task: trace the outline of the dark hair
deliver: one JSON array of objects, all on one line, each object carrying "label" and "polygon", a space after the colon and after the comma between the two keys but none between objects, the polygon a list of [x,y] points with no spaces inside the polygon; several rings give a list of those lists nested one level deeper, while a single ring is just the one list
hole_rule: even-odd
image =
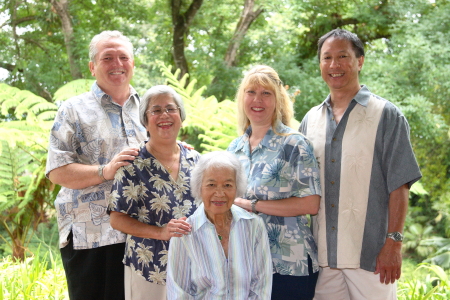
[{"label": "dark hair", "polygon": [[339,39],[343,39],[348,40],[351,44],[357,58],[364,56],[364,46],[362,42],[358,37],[357,35],[353,33],[346,30],[340,29],[339,28],[331,31],[327,33],[320,38],[318,42],[318,48],[317,52],[319,61],[320,61],[321,50],[324,43],[328,38],[333,37]]}]

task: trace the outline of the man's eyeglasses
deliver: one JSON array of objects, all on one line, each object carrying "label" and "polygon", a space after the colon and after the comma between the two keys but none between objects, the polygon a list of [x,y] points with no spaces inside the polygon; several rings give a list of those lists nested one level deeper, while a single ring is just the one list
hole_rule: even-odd
[{"label": "man's eyeglasses", "polygon": [[179,108],[178,106],[170,105],[163,108],[159,106],[154,106],[150,109],[146,111],[146,113],[150,113],[152,115],[161,115],[165,112],[169,114],[174,114],[178,113]]}]

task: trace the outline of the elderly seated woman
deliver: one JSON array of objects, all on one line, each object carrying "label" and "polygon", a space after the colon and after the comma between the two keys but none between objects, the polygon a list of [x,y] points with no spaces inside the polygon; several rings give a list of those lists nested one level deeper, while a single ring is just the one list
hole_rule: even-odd
[{"label": "elderly seated woman", "polygon": [[168,256],[167,279],[167,299],[270,299],[272,282],[272,265],[267,232],[263,221],[260,217],[232,204],[235,198],[244,194],[246,186],[246,180],[243,168],[237,158],[229,152],[212,152],[202,156],[191,174],[191,193],[198,200],[203,202],[194,213],[185,221],[191,224],[191,233],[178,238],[172,238]]}]

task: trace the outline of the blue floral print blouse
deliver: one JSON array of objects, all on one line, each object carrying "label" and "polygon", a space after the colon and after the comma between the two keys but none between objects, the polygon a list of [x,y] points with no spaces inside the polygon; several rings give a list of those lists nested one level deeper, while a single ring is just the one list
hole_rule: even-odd
[{"label": "blue floral print blouse", "polygon": [[[227,149],[236,155],[244,166],[248,179],[248,184],[245,198],[251,200],[255,199],[264,200],[275,200],[293,197],[303,197],[311,195],[321,195],[320,178],[318,165],[314,155],[312,146],[305,136],[278,122],[275,128],[277,132],[285,135],[277,135],[271,127],[261,142],[254,150],[250,152],[249,138],[252,132],[251,126],[245,131],[244,135],[234,140]],[[304,215],[293,217],[281,217],[263,214],[259,214],[264,220],[267,228],[273,263],[274,272],[282,275],[301,276],[308,275],[308,253],[312,260],[314,272],[318,271],[317,247],[310,229],[308,218]]]},{"label": "blue floral print blouse", "polygon": [[[166,225],[170,220],[190,216],[198,207],[190,193],[190,174],[200,156],[196,151],[187,149],[179,144],[181,150],[180,159],[180,167],[178,177],[176,181],[171,177],[162,164],[149,153],[144,145],[140,149],[139,154],[131,165],[122,167],[117,171],[109,200],[109,210],[124,213],[144,223],[161,227]],[[124,264],[143,277],[148,281],[156,284],[165,285],[167,260],[169,241],[165,241],[147,238],[143,238],[127,235],[125,255],[123,260]]]}]

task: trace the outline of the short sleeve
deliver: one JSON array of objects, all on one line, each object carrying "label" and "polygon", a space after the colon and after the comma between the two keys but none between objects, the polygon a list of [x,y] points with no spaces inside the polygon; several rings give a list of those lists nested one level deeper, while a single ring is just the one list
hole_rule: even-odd
[{"label": "short sleeve", "polygon": [[302,135],[297,134],[290,137],[287,141],[288,144],[293,144],[292,151],[289,157],[289,166],[288,168],[291,175],[292,196],[299,197],[303,197],[313,195],[321,195],[320,178],[320,174],[318,164],[313,152],[313,148],[310,142]]},{"label": "short sleeve", "polygon": [[73,108],[69,102],[64,102],[59,109],[55,118],[53,126],[50,133],[50,137],[46,170],[46,176],[48,177],[49,172],[65,165],[77,162],[77,150],[80,146],[79,140],[77,139],[76,132],[74,125],[75,124],[74,115],[72,111]]},{"label": "short sleeve", "polygon": [[383,149],[382,166],[384,174],[386,174],[386,180],[388,187],[388,192],[390,193],[404,184],[408,184],[410,188],[412,184],[421,178],[421,174],[411,145],[409,125],[405,117],[395,106],[391,104],[384,111],[382,126],[385,126],[384,130],[378,130],[378,132],[383,132]]}]

